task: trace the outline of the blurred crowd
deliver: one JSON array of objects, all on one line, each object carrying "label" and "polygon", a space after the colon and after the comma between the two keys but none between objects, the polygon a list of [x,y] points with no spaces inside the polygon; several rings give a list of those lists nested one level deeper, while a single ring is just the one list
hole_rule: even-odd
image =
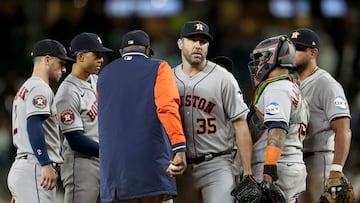
[{"label": "blurred crowd", "polygon": [[[214,37],[214,41],[210,46],[208,55],[209,59],[219,55],[229,56],[234,62],[233,72],[238,81],[248,102],[252,92],[247,66],[250,50],[255,46],[257,42],[269,36],[283,34],[289,35],[292,30],[299,27],[308,27],[314,30],[320,35],[321,45],[320,55],[318,63],[320,67],[329,71],[343,86],[348,97],[352,116],[351,126],[353,134],[351,150],[344,172],[353,183],[358,197],[360,196],[360,135],[360,81],[357,77],[360,72],[360,3],[356,1],[338,1],[346,4],[346,10],[343,16],[324,16],[321,9],[320,1],[305,0],[301,1],[283,1],[287,3],[304,2],[310,7],[289,17],[276,17],[270,11],[270,3],[274,1],[208,0],[182,0],[178,1],[181,10],[173,15],[150,17],[144,17],[136,13],[118,17],[109,14],[105,8],[113,1],[99,0],[51,0],[47,1],[35,0],[30,1],[12,0],[0,0],[0,23],[2,27],[2,39],[0,79],[0,203],[10,201],[6,181],[8,171],[14,157],[15,151],[12,145],[11,130],[11,110],[12,100],[20,84],[30,75],[32,68],[30,53],[31,47],[34,42],[43,38],[53,38],[68,46],[72,37],[81,32],[96,32],[112,50],[119,50],[121,36],[126,32],[133,29],[143,29],[150,35],[153,49],[156,54],[152,57],[165,59],[173,66],[181,62],[176,43],[181,27],[185,21],[198,19],[207,23],[210,27],[210,31]],[[120,53],[116,51],[105,58],[105,64],[118,57]],[[148,2],[151,0],[123,0],[130,2]],[[169,2],[152,0],[151,2]]]}]

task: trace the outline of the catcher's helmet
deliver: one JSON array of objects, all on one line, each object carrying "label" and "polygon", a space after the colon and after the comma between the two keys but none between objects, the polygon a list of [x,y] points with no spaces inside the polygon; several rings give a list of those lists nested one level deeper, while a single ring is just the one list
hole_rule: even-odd
[{"label": "catcher's helmet", "polygon": [[248,65],[249,71],[255,87],[257,87],[259,83],[263,81],[266,77],[270,71],[276,67],[285,68],[290,70],[295,64],[295,48],[293,44],[285,34],[280,36],[272,37],[264,40],[259,43],[255,48],[250,55],[250,57],[252,60]]}]

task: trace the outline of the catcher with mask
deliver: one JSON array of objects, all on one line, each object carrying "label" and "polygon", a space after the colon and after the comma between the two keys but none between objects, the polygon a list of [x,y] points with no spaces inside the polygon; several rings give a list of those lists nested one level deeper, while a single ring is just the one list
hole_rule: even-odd
[{"label": "catcher with mask", "polygon": [[[260,42],[251,53],[251,61],[248,66],[254,83],[255,91],[248,119],[249,126],[254,143],[253,148],[252,169],[254,174],[260,182],[256,184],[261,191],[261,198],[254,199],[246,202],[280,202],[295,203],[298,195],[305,190],[306,169],[303,161],[302,142],[304,138],[309,117],[308,105],[302,97],[298,85],[294,83],[289,74],[289,69],[293,68],[295,61],[295,47],[286,35],[268,38]],[[238,197],[238,201],[242,202],[243,197]]]}]

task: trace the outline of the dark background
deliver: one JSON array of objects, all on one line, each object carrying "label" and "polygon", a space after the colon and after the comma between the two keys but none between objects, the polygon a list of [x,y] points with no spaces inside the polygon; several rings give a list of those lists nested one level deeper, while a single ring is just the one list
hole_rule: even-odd
[{"label": "dark background", "polygon": [[[102,38],[104,45],[116,51],[105,56],[105,64],[118,57],[118,52],[121,36],[126,32],[133,29],[142,29],[150,35],[155,58],[166,59],[173,67],[180,62],[180,54],[176,44],[182,25],[189,20],[201,20],[208,24],[214,40],[210,45],[208,59],[221,55],[225,55],[231,58],[234,62],[233,72],[239,83],[248,101],[252,93],[247,67],[250,51],[259,41],[268,37],[283,34],[289,35],[295,29],[301,27],[308,27],[316,31],[320,37],[321,45],[318,63],[320,67],[329,71],[344,87],[352,113],[352,120],[351,124],[353,135],[351,150],[346,167],[346,174],[353,183],[357,194],[360,189],[359,126],[359,70],[360,37],[359,33],[360,15],[360,3],[356,1],[334,0],[275,0],[251,1],[229,0],[110,0],[0,0],[1,47],[0,52],[0,186],[0,203],[9,201],[10,197],[6,182],[8,170],[13,160],[15,151],[11,143],[11,110],[12,100],[20,84],[31,75],[32,67],[30,52],[33,43],[44,38],[50,38],[58,40],[68,47],[72,37],[81,32],[95,32]],[[70,65],[67,70],[67,74],[71,71]],[[58,196],[61,201],[61,188]]]}]

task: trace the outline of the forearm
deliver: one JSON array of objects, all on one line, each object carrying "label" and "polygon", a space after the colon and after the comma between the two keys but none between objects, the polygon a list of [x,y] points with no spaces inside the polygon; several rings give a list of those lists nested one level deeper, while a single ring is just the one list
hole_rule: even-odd
[{"label": "forearm", "polygon": [[27,130],[29,137],[29,141],[34,153],[34,154],[37,158],[41,166],[44,166],[49,164],[52,162],[49,157],[47,151],[45,137],[43,128],[42,124],[44,119],[44,115],[34,115],[27,118]]},{"label": "forearm", "polygon": [[333,164],[338,164],[342,166],[344,166],[345,163],[347,159],[349,153],[351,142],[351,138],[352,136],[350,128],[350,119],[346,117],[342,117],[344,118],[339,118],[331,122],[331,126],[335,133],[335,139],[334,137],[335,145],[335,149],[333,161]]},{"label": "forearm", "polygon": [[246,121],[245,118],[241,118],[233,122],[234,128],[235,129],[236,143],[238,147],[240,159],[241,159],[241,163],[243,168],[243,175],[247,175],[252,173],[251,167],[252,151],[253,151],[252,146],[252,140],[248,126]]},{"label": "forearm", "polygon": [[346,130],[342,133],[337,133],[335,136],[335,149],[333,163],[335,164],[339,164],[343,166],[344,166],[348,156],[350,148],[351,140],[352,135],[350,130]]},{"label": "forearm", "polygon": [[277,163],[281,156],[283,146],[285,141],[286,135],[287,134],[285,130],[281,128],[273,128],[269,130],[268,135],[268,140],[265,154],[264,169],[263,173],[264,175],[264,179],[268,182],[276,181],[278,177],[277,174]]},{"label": "forearm", "polygon": [[73,131],[65,133],[64,134],[72,150],[76,151],[82,154],[90,156],[99,157],[99,144],[93,140],[92,140],[86,136],[85,136],[83,131],[77,130],[79,131]]}]

